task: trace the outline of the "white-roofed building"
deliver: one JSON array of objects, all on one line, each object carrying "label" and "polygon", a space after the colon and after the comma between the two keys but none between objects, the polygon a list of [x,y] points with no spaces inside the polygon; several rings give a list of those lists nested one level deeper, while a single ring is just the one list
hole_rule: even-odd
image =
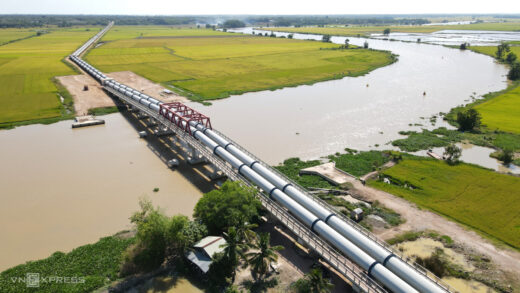
[{"label": "white-roofed building", "polygon": [[212,258],[215,253],[219,253],[223,251],[226,241],[223,237],[217,236],[209,236],[204,238],[198,242],[193,246],[193,250],[188,252],[186,255],[187,259],[192,263],[205,274],[209,271],[210,264],[212,263]]}]

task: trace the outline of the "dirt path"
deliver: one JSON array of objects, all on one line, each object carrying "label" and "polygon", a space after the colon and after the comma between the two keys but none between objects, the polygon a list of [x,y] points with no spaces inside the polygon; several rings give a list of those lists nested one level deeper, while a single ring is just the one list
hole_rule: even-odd
[{"label": "dirt path", "polygon": [[442,234],[450,236],[454,241],[459,242],[478,252],[489,256],[498,267],[505,271],[509,271],[516,275],[520,275],[520,253],[506,248],[497,248],[491,242],[472,231],[466,229],[460,225],[445,218],[429,211],[417,209],[416,205],[386,192],[362,185],[360,182],[355,182],[354,187],[357,193],[370,201],[377,200],[389,208],[394,210],[399,213],[406,219],[406,223],[378,234],[378,236],[384,239],[388,239],[403,232],[413,230],[422,230],[429,229],[437,231]]}]

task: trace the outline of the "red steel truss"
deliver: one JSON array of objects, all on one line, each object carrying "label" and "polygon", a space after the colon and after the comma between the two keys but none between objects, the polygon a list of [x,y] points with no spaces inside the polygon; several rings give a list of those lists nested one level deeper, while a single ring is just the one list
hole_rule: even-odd
[{"label": "red steel truss", "polygon": [[183,104],[179,102],[174,102],[170,103],[166,103],[160,104],[160,109],[159,113],[164,117],[191,135],[192,135],[189,125],[189,122],[193,121],[201,124],[207,128],[212,129],[211,125],[210,118]]}]

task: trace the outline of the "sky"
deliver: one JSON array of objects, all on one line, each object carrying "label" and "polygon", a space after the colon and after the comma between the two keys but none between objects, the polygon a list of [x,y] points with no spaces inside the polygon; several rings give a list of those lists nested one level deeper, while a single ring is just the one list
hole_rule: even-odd
[{"label": "sky", "polygon": [[139,15],[226,14],[433,14],[448,13],[453,14],[462,13],[469,14],[512,13],[520,14],[520,0],[506,0],[498,1],[499,5],[492,1],[486,0],[436,0],[432,1],[416,0],[325,0],[315,1],[301,0],[297,1],[271,0],[252,1],[236,0],[149,0],[142,1],[132,0],[1,0],[0,9],[0,14],[118,14]]}]

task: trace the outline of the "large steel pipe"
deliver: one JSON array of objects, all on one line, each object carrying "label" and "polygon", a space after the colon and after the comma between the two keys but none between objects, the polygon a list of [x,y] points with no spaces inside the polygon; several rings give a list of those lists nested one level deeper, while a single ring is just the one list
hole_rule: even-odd
[{"label": "large steel pipe", "polygon": [[368,254],[384,265],[397,275],[421,292],[434,292],[439,293],[446,292],[428,278],[414,269],[383,247],[375,242],[327,209],[301,192],[284,179],[277,175],[267,168],[243,152],[231,143],[213,131],[200,124],[193,122],[192,125],[205,134],[243,162],[271,183],[284,192],[297,202],[309,210],[315,215]]},{"label": "large steel pipe", "polygon": [[[331,243],[348,257],[369,273],[372,276],[394,292],[419,292],[391,272],[377,261],[351,242],[337,232],[307,209],[269,182],[263,177],[203,133],[192,126],[190,126],[193,136],[213,151],[217,155],[232,165],[241,174],[263,190],[273,199],[286,208],[301,221],[322,237]],[[179,119],[169,113],[167,118],[174,119]],[[185,125],[186,121],[180,121]]]}]

